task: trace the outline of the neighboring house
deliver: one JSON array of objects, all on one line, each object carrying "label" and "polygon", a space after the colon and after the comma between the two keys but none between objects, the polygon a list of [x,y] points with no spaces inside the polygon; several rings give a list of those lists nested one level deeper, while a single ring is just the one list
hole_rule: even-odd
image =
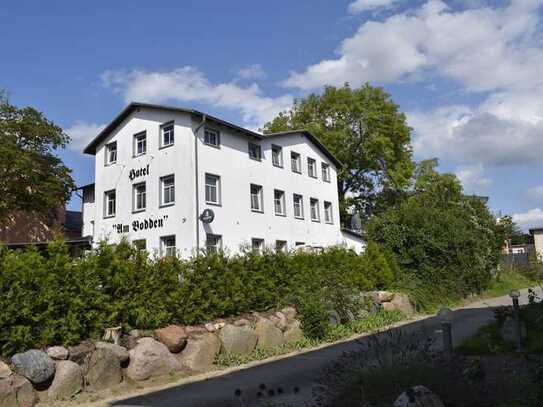
[{"label": "neighboring house", "polygon": [[186,258],[197,249],[238,251],[243,244],[258,250],[267,247],[286,250],[302,247],[324,247],[341,243],[362,252],[364,243],[360,235],[340,228],[336,170],[342,165],[312,134],[305,130],[263,135],[194,110],[138,103],[130,103],[83,151],[95,156],[95,183],[82,187],[83,235],[92,237],[94,244],[104,238],[115,244],[124,236],[137,246],[164,255],[178,252]]},{"label": "neighboring house", "polygon": [[43,247],[47,245],[48,241],[59,235],[63,236],[68,245],[74,248],[73,252],[77,252],[81,248],[90,248],[89,239],[85,239],[81,238],[82,222],[81,212],[71,211],[67,211],[62,206],[48,216],[29,212],[19,211],[15,211],[9,215],[0,227],[0,243],[11,248],[23,248],[32,245],[39,247]]},{"label": "neighboring house", "polygon": [[535,252],[538,260],[543,261],[543,227],[538,227],[540,228],[533,228],[529,230],[529,233],[533,236]]}]

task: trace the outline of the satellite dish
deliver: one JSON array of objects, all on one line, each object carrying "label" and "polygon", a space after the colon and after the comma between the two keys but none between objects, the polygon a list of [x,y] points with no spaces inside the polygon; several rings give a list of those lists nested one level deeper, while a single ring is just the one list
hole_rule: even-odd
[{"label": "satellite dish", "polygon": [[205,209],[202,213],[199,218],[202,222],[207,224],[211,223],[214,219],[215,215],[212,209]]}]

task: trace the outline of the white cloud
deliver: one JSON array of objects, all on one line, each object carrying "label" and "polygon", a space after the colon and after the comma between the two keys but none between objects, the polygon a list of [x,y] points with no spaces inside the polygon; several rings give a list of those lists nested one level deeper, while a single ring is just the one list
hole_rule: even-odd
[{"label": "white cloud", "polygon": [[538,26],[540,22],[537,11],[543,0],[512,0],[507,6],[500,8],[484,7],[455,11],[439,0],[430,0],[420,8],[391,16],[382,21],[365,21],[353,36],[344,40],[339,47],[337,58],[323,60],[306,68],[303,72],[295,72],[284,82],[285,86],[309,89],[317,88],[325,84],[340,85],[347,81],[356,86],[366,81],[393,82],[419,76],[427,70],[434,70],[443,76],[459,81],[466,89],[474,91],[487,91],[505,89],[529,88],[540,81],[540,68],[543,64],[543,50]]},{"label": "white cloud", "polygon": [[356,0],[349,4],[348,9],[349,13],[353,14],[357,14],[361,13],[365,11],[374,10],[382,8],[388,8],[390,7],[399,0]]},{"label": "white cloud", "polygon": [[239,77],[243,79],[261,79],[266,77],[266,74],[263,68],[260,64],[252,64],[239,69],[238,74]]},{"label": "white cloud", "polygon": [[89,144],[91,140],[95,138],[105,127],[105,124],[100,124],[80,122],[77,122],[69,128],[65,129],[65,132],[70,136],[72,140],[68,147],[73,150],[80,151]]},{"label": "white cloud", "polygon": [[274,118],[279,112],[289,108],[293,102],[293,97],[288,94],[276,97],[264,97],[257,84],[242,86],[234,82],[212,84],[196,67],[187,66],[182,68],[167,72],[138,70],[126,71],[107,71],[102,76],[102,81],[107,86],[122,94],[126,101],[142,101],[160,103],[169,101],[182,102],[202,102],[218,107],[240,111],[244,121],[247,126],[257,127]]},{"label": "white cloud", "polygon": [[491,184],[491,180],[485,176],[485,170],[482,164],[476,165],[461,167],[456,173],[464,188],[465,192],[470,193],[477,193],[482,191],[488,188]]},{"label": "white cloud", "polygon": [[543,202],[543,186],[538,186],[530,188],[526,191],[526,195],[530,200],[534,201]]},{"label": "white cloud", "polygon": [[518,224],[521,228],[525,230],[529,228],[539,227],[543,226],[543,211],[539,208],[535,208],[523,213],[517,213],[513,214],[512,218],[514,222]]}]

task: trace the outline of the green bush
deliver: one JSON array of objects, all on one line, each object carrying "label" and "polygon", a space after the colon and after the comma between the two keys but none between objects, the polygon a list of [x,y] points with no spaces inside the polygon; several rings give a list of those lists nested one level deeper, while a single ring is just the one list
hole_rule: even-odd
[{"label": "green bush", "polygon": [[220,252],[207,255],[200,254],[187,260],[175,258],[154,258],[124,242],[114,246],[103,243],[91,253],[77,259],[71,258],[63,242],[52,242],[46,251],[41,252],[31,249],[23,252],[0,249],[0,349],[0,353],[6,355],[29,348],[57,344],[72,345],[85,338],[93,338],[102,334],[105,327],[122,326],[125,332],[135,328],[152,329],[171,323],[194,324],[251,311],[263,311],[287,305],[295,305],[299,308],[303,326],[308,336],[317,337],[324,335],[328,321],[327,311],[334,308],[344,320],[357,313],[359,291],[386,288],[392,280],[393,268],[378,246],[373,244],[368,246],[367,254],[360,256],[350,250],[333,246],[320,253],[278,253],[267,251],[261,255],[249,251],[238,255],[228,256]]}]

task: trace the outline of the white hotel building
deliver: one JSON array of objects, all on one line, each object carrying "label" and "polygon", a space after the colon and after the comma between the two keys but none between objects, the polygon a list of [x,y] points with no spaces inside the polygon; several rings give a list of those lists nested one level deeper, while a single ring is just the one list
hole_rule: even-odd
[{"label": "white hotel building", "polygon": [[342,164],[312,135],[304,130],[266,135],[262,135],[194,110],[138,103],[131,103],[85,148],[84,153],[95,155],[95,183],[83,187],[83,236],[91,236],[94,246],[103,238],[114,244],[123,237],[153,253],[164,255],[176,251],[185,258],[196,250],[222,248],[231,253],[238,251],[243,244],[257,249],[271,247],[280,250],[289,250],[299,246],[323,247],[333,245],[345,245],[361,252],[364,246],[360,235],[340,228],[338,204],[337,170]]}]

